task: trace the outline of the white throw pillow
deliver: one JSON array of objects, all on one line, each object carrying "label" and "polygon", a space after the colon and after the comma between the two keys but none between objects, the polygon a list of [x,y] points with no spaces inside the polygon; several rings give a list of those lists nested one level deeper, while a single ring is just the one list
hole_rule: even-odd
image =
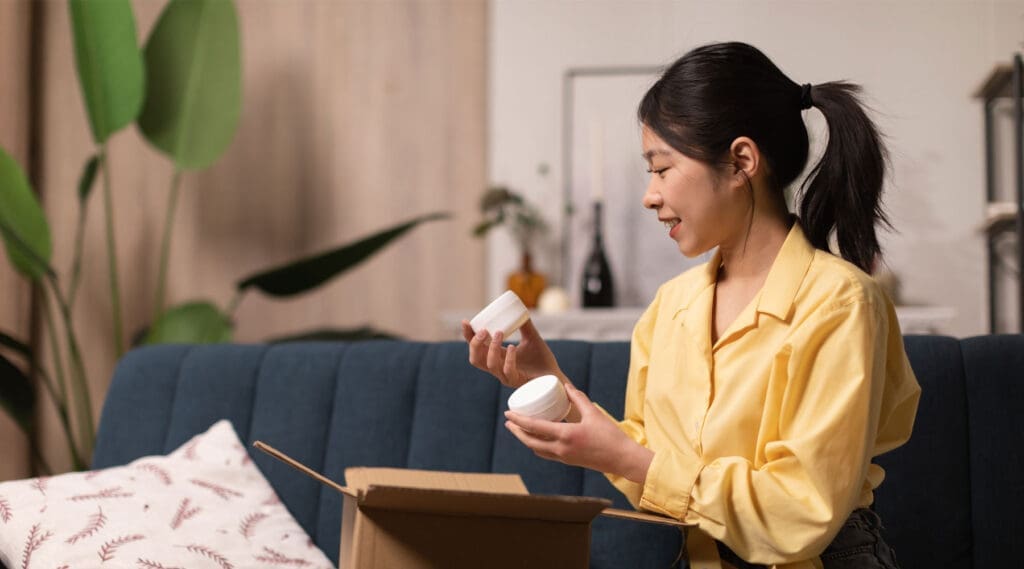
[{"label": "white throw pillow", "polygon": [[0,483],[0,559],[10,569],[36,569],[126,567],[144,569],[196,568],[231,569],[271,566],[326,568],[333,566],[294,519],[252,461],[228,421],[223,419],[167,456],[147,456],[122,467]]}]

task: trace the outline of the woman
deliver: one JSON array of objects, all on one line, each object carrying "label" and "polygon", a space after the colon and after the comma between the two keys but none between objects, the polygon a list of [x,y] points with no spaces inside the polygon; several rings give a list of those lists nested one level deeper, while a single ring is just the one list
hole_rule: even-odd
[{"label": "woman", "polygon": [[[896,567],[892,551],[881,538],[879,518],[869,509],[884,473],[872,460],[909,439],[920,391],[905,355],[893,305],[867,273],[880,251],[874,226],[886,222],[880,206],[886,156],[878,132],[856,98],[858,87],[844,82],[800,86],[787,78],[763,53],[744,43],[724,43],[699,47],[674,62],[639,104],[643,151],[651,176],[642,204],[655,212],[682,253],[690,258],[717,248],[712,260],[665,283],[634,329],[624,419],[618,423],[574,388],[531,323],[523,327],[521,344],[502,347],[503,336],[463,325],[471,362],[513,388],[538,375],[553,373],[563,379],[575,410],[568,423],[552,423],[508,413],[506,427],[539,456],[602,471],[635,507],[691,524],[686,544],[691,567]],[[823,156],[803,184],[799,219],[789,214],[783,195],[807,163],[808,139],[801,111],[817,107],[828,122],[829,140]],[[828,252],[834,233],[839,255]]]}]

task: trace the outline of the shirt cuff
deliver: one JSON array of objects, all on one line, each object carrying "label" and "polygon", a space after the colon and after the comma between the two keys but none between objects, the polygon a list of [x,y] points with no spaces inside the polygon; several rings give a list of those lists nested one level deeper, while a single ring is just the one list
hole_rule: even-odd
[{"label": "shirt cuff", "polygon": [[667,516],[677,520],[684,520],[688,511],[692,490],[704,465],[699,459],[668,449],[657,450],[648,471],[638,508]]},{"label": "shirt cuff", "polygon": [[[639,509],[640,498],[643,491],[643,486],[632,481],[622,476],[605,473],[605,476],[609,481],[618,491],[624,495],[634,509]],[[604,414],[631,438],[636,439],[629,430],[624,428],[622,423],[609,413],[602,407],[595,403],[595,407]],[[642,444],[639,440],[637,444]]]},{"label": "shirt cuff", "polygon": [[625,496],[633,508],[639,510],[641,498],[643,491],[642,485],[633,482],[624,477],[605,473],[605,476],[616,489]]}]

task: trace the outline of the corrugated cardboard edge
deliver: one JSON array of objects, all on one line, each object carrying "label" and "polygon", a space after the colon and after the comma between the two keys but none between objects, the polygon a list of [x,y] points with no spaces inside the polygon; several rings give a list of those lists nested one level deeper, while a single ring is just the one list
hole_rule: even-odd
[{"label": "corrugated cardboard edge", "polygon": [[[316,472],[271,446],[258,440],[253,443],[254,447],[285,463],[299,471],[336,490],[361,502],[367,491],[378,485],[369,483],[375,473],[384,472],[390,475],[397,473],[400,478],[408,475],[415,476],[415,471],[407,471],[403,469],[365,468],[346,469],[346,479],[352,472],[358,480],[361,487],[345,487]],[[473,475],[456,483],[463,486],[460,490],[448,489],[447,492],[455,492],[459,494],[477,494],[464,486],[476,488],[482,480],[496,476],[501,477],[493,479],[498,483],[484,482],[480,491],[503,493],[514,495],[528,495],[519,475]],[[687,527],[682,522],[668,517],[641,512],[604,507],[598,515],[608,517],[678,527]],[[561,496],[549,496],[545,498],[563,499],[575,502],[580,500],[589,501],[599,501],[607,506],[608,500],[583,497]],[[400,490],[402,488],[386,487],[390,490]],[[431,489],[420,487],[421,492]]]},{"label": "corrugated cardboard edge", "polygon": [[511,494],[487,492],[371,485],[366,492],[360,492],[359,504],[361,508],[380,510],[387,510],[447,516],[463,516],[537,520],[588,524],[611,503],[607,499],[578,496]]},{"label": "corrugated cardboard edge", "polygon": [[675,519],[663,516],[643,512],[626,510],[611,508],[607,508],[599,515],[607,517],[652,523],[682,528],[689,526]]},{"label": "corrugated cardboard edge", "polygon": [[307,475],[328,486],[346,495],[354,497],[358,497],[358,492],[353,489],[343,486],[309,468],[273,447],[258,440],[253,443],[254,447],[287,464],[302,473]]},{"label": "corrugated cardboard edge", "polygon": [[345,479],[348,487],[361,492],[366,490],[371,486],[411,488],[476,492],[484,492],[502,494],[529,495],[528,491],[519,474],[473,473],[465,473],[378,467],[353,467],[345,469]]}]

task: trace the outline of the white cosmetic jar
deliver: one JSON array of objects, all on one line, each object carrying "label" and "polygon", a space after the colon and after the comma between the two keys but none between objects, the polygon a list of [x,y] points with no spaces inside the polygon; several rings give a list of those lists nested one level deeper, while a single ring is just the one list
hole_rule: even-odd
[{"label": "white cosmetic jar", "polygon": [[474,332],[485,330],[492,334],[500,330],[506,339],[523,325],[530,317],[530,313],[520,298],[513,291],[506,291],[489,304],[470,320],[470,324]]},{"label": "white cosmetic jar", "polygon": [[508,406],[511,411],[534,418],[552,421],[562,421],[567,417],[570,409],[570,403],[564,387],[559,379],[553,375],[544,375],[529,381],[514,391],[508,400]]}]

